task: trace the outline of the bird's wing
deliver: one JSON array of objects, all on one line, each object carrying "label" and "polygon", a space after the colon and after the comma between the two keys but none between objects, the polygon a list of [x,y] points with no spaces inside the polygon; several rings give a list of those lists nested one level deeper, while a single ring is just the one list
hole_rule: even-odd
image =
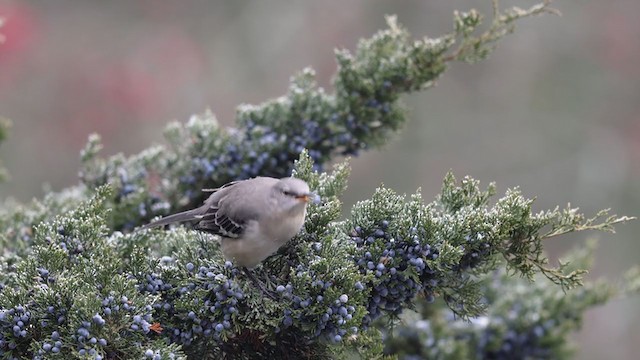
[{"label": "bird's wing", "polygon": [[237,180],[225,184],[217,188],[212,188],[202,189],[202,192],[209,192],[214,193],[226,188],[231,187],[229,186],[235,185],[244,180]]},{"label": "bird's wing", "polygon": [[[190,221],[198,221],[213,211],[211,209],[216,207],[221,196],[224,196],[224,190],[242,181],[234,181],[229,183],[225,184],[218,188],[210,189],[202,189],[203,192],[210,192],[212,193],[202,206],[194,209],[167,216],[143,226],[142,229],[147,229],[162,226],[172,223]],[[207,227],[202,229],[207,231]],[[216,232],[212,230],[210,231],[216,233]],[[213,212],[215,214],[217,210]]]},{"label": "bird's wing", "polygon": [[248,219],[237,218],[233,218],[225,214],[217,207],[211,207],[205,214],[201,215],[200,220],[196,226],[198,230],[204,231],[228,238],[237,238],[244,232],[244,228]]},{"label": "bird's wing", "polygon": [[187,211],[171,215],[165,217],[145,225],[140,229],[148,229],[161,226],[167,225],[172,223],[196,220],[198,217],[199,207],[198,209],[194,209]]},{"label": "bird's wing", "polygon": [[200,215],[197,229],[219,235],[228,238],[237,238],[242,235],[248,222],[259,218],[259,213],[256,208],[255,204],[264,198],[263,194],[257,193],[256,189],[262,189],[256,186],[257,181],[264,181],[260,178],[253,179],[231,183],[221,188],[211,197],[211,201],[207,201],[208,207],[205,212]]}]

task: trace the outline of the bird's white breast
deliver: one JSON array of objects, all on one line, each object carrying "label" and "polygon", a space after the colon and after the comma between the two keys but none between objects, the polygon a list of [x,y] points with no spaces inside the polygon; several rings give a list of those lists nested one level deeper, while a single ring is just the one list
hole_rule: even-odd
[{"label": "bird's white breast", "polygon": [[226,259],[234,262],[239,266],[243,266],[249,268],[253,268],[266,258],[274,253],[289,240],[299,232],[304,222],[305,212],[293,217],[263,218],[261,222],[253,221],[247,223],[244,233],[238,238],[232,239],[226,238],[222,238],[221,243],[221,249]]}]

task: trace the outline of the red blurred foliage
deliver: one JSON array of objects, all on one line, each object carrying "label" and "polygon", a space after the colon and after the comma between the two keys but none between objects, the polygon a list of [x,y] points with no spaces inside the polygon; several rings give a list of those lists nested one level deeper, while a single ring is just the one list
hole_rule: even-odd
[{"label": "red blurred foliage", "polygon": [[201,77],[204,66],[201,48],[179,28],[164,30],[151,40],[146,38],[130,51],[112,59],[105,54],[87,54],[77,61],[76,72],[67,79],[62,101],[65,105],[66,118],[72,129],[78,130],[78,134],[84,141],[87,131],[98,131],[107,139],[110,134],[126,127],[122,124],[131,121],[153,121],[170,111],[175,99],[188,92]]},{"label": "red blurred foliage", "polygon": [[603,22],[604,31],[601,38],[602,58],[605,65],[624,76],[640,76],[640,69],[637,65],[640,60],[639,56],[640,52],[638,48],[638,34],[640,34],[640,24],[631,13],[615,7],[606,7],[598,16],[602,18],[597,21]]},{"label": "red blurred foliage", "polygon": [[[72,147],[77,147],[86,141],[87,134],[94,131],[102,134],[105,142],[122,130],[127,128],[126,124],[132,121],[170,120],[167,116],[197,88],[205,67],[204,52],[198,42],[194,40],[180,22],[175,22],[167,19],[160,28],[145,28],[152,31],[132,33],[133,42],[124,50],[108,45],[77,48],[72,40],[60,49],[52,42],[64,37],[64,33],[79,30],[71,26],[47,28],[46,15],[38,12],[38,6],[10,1],[0,4],[0,16],[6,20],[0,31],[5,40],[0,46],[0,92],[5,102],[13,104],[12,112],[21,113],[20,107],[29,106],[33,111],[29,111],[30,121],[51,129],[46,133],[67,139]],[[33,93],[36,88],[40,96],[35,102],[19,102],[20,94]]]},{"label": "red blurred foliage", "polygon": [[0,45],[0,67],[2,70],[0,73],[0,88],[9,86],[14,78],[15,74],[19,71],[22,66],[22,61],[39,37],[40,30],[38,17],[35,12],[29,5],[22,3],[6,3],[0,5],[0,18],[4,18],[4,24],[0,29],[4,41]]}]

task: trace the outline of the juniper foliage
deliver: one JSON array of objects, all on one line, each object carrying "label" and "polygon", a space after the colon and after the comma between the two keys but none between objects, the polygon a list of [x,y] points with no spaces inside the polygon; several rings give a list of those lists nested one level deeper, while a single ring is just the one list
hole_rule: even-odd
[{"label": "juniper foliage", "polygon": [[[628,291],[603,279],[588,282],[582,286],[566,291],[556,286],[541,274],[536,275],[533,282],[528,279],[509,275],[503,267],[480,277],[481,287],[488,312],[469,321],[461,321],[452,311],[441,304],[428,305],[423,302],[418,305],[419,311],[411,315],[411,320],[403,322],[392,333],[385,331],[387,338],[385,352],[394,354],[405,359],[512,359],[516,358],[547,359],[560,359],[569,358],[573,350],[565,334],[580,328],[583,311],[589,308],[601,304]],[[596,241],[590,241],[569,252],[565,260],[564,274],[590,268]],[[505,284],[510,291],[505,292]]]},{"label": "juniper foliage", "polygon": [[[552,11],[546,2],[527,9],[500,10],[494,1],[494,20],[485,32],[476,33],[482,19],[476,11],[455,14],[454,31],[439,38],[415,40],[389,16],[389,28],[360,43],[355,53],[337,50],[338,67],[333,95],[316,86],[310,68],[294,77],[287,95],[260,105],[238,107],[237,128],[221,128],[210,111],[193,117],[186,124],[172,123],[164,132],[169,146],[154,146],[136,155],[99,158],[100,138],[94,134],[82,152],[81,184],[24,205],[6,202],[0,217],[2,251],[0,281],[0,355],[4,358],[153,359],[346,358],[358,355],[364,358],[512,358],[520,356],[554,358],[566,352],[566,330],[575,329],[585,308],[606,301],[615,290],[582,283],[585,256],[556,268],[550,267],[542,249],[542,240],[575,230],[608,230],[629,218],[601,214],[588,219],[571,208],[532,213],[532,201],[513,188],[494,202],[495,185],[483,189],[469,176],[459,181],[447,173],[440,196],[426,204],[419,192],[407,197],[381,185],[370,198],[356,204],[345,219],[340,198],[347,185],[349,167],[345,161],[323,171],[335,156],[352,155],[384,143],[405,121],[399,95],[431,87],[452,60],[475,61],[486,57],[498,39],[510,32],[518,18]],[[132,231],[152,218],[199,204],[206,195],[197,189],[215,187],[229,181],[261,175],[284,176],[292,175],[306,180],[324,201],[309,206],[307,219],[301,232],[276,254],[260,265],[256,272],[277,296],[274,300],[264,296],[233,264],[221,257],[215,237],[185,227]],[[622,293],[638,290],[638,272],[630,274]]]}]

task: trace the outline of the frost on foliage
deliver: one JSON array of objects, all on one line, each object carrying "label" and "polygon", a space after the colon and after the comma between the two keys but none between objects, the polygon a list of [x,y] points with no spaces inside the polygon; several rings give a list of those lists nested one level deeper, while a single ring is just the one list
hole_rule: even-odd
[{"label": "frost on foliage", "polygon": [[[422,304],[418,306],[419,311],[410,316],[411,320],[393,329],[393,335],[386,331],[385,352],[396,355],[401,358],[470,359],[520,359],[525,358],[548,359],[562,359],[571,358],[572,348],[565,335],[580,328],[584,311],[606,302],[614,296],[622,296],[633,291],[623,286],[616,286],[605,280],[588,281],[584,286],[565,291],[549,282],[547,278],[538,273],[533,282],[523,278],[510,276],[503,268],[481,276],[481,287],[488,310],[484,314],[469,321],[461,321],[447,307]],[[569,272],[591,267],[592,256],[594,242],[590,242],[585,246],[574,249],[563,262],[567,264],[564,271]]]},{"label": "frost on foliage", "polygon": [[4,358],[19,358],[28,357],[36,359],[50,358],[60,354],[99,359],[105,358],[142,357],[147,348],[141,347],[143,342],[155,352],[179,358],[181,354],[177,346],[153,342],[153,334],[158,328],[153,318],[153,298],[137,290],[135,281],[130,278],[115,249],[106,241],[108,232],[105,217],[109,215],[104,201],[109,195],[109,189],[104,187],[97,190],[95,196],[75,209],[35,228],[34,240],[29,254],[12,265],[13,273],[3,274],[0,295],[0,355]]},{"label": "frost on foliage", "polygon": [[565,288],[570,288],[581,284],[581,269],[566,273],[559,269],[549,268],[542,252],[542,240],[560,231],[567,232],[591,228],[608,229],[615,223],[626,221],[626,217],[607,217],[599,224],[594,223],[595,219],[584,220],[583,216],[574,211],[550,211],[534,215],[531,210],[532,200],[526,199],[517,190],[510,190],[492,206],[487,202],[495,192],[495,186],[491,183],[486,191],[480,191],[478,182],[468,177],[457,184],[453,175],[448,174],[444,181],[442,192],[436,201],[424,205],[418,193],[408,200],[388,189],[379,188],[371,199],[356,204],[347,227],[351,232],[351,238],[355,245],[354,256],[361,273],[371,275],[373,279],[368,285],[372,289],[367,320],[379,316],[381,312],[396,314],[411,304],[416,294],[421,294],[427,302],[431,302],[440,294],[455,314],[464,318],[481,314],[484,306],[477,276],[504,265],[529,278],[539,271]]},{"label": "frost on foliage", "polygon": [[[449,174],[445,179],[441,196],[426,205],[418,194],[406,197],[381,186],[370,199],[355,204],[346,220],[340,220],[341,206],[339,197],[346,187],[347,164],[336,165],[331,173],[316,173],[311,157],[304,151],[294,168],[294,174],[308,182],[324,201],[309,206],[309,215],[301,233],[256,269],[256,273],[276,295],[275,301],[264,296],[241,271],[222,259],[214,237],[181,227],[165,230],[148,230],[129,233],[112,232],[106,225],[111,213],[107,200],[114,196],[106,186],[98,189],[94,197],[70,211],[36,227],[28,254],[11,264],[11,271],[3,275],[0,296],[0,354],[8,356],[29,356],[41,359],[59,353],[110,358],[125,354],[165,358],[198,357],[201,353],[249,358],[291,355],[316,358],[353,351],[370,354],[377,347],[372,341],[379,325],[398,318],[405,310],[425,302],[437,310],[434,300],[443,299],[451,316],[473,317],[485,314],[505,314],[505,310],[491,301],[491,294],[509,286],[515,295],[518,284],[503,276],[492,289],[482,279],[503,264],[532,277],[541,267],[519,267],[521,253],[513,250],[514,242],[530,244],[526,248],[538,248],[542,237],[587,228],[606,229],[622,219],[612,218],[598,225],[574,212],[551,211],[537,216],[530,212],[530,201],[511,190],[493,205],[488,204],[494,188],[481,192],[476,181],[467,177],[459,183]],[[560,275],[579,270],[566,264],[552,271]],[[543,266],[546,262],[541,254],[534,254],[528,261]],[[515,328],[502,326],[498,339],[508,337]],[[546,233],[535,227],[544,222]],[[556,331],[553,323],[542,330]],[[578,316],[583,308],[576,307],[573,312]],[[491,346],[481,351],[500,351]],[[549,285],[536,285],[548,292]]]}]

